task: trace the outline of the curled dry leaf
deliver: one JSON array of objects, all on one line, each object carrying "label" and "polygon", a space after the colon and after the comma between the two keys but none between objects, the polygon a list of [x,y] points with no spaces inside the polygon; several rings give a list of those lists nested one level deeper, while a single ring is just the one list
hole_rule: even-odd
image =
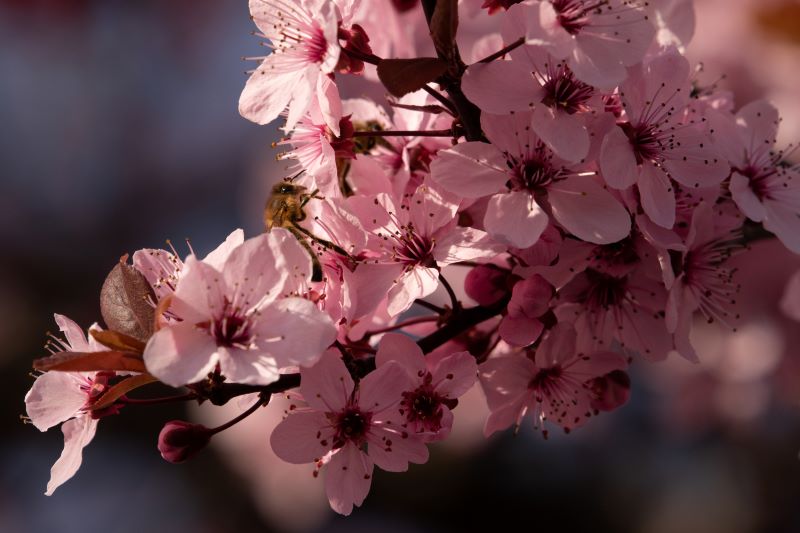
[{"label": "curled dry leaf", "polygon": [[145,385],[152,383],[157,382],[157,378],[145,373],[129,377],[121,381],[110,388],[91,406],[92,410],[99,410],[104,409],[110,406],[118,399],[129,392]]},{"label": "curled dry leaf", "polygon": [[127,264],[127,255],[122,257],[119,263],[111,270],[106,279],[101,290],[100,301],[101,314],[108,328],[146,343],[153,332],[155,311],[151,302],[155,302],[156,298],[150,285],[145,277],[138,270]]}]

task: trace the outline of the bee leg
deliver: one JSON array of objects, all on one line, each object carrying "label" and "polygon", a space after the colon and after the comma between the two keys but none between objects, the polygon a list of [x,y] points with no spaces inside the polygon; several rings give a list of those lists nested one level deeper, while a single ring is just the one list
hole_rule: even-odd
[{"label": "bee leg", "polygon": [[319,282],[323,281],[323,271],[322,266],[316,253],[301,232],[297,231],[298,226],[294,226],[287,228],[295,237],[301,245],[305,248],[309,255],[312,263],[312,273],[311,282]]},{"label": "bee leg", "polygon": [[308,237],[313,241],[318,244],[326,248],[334,251],[344,257],[351,258],[350,254],[343,249],[339,246],[327,240],[318,237],[314,235],[309,231],[302,227],[298,225],[293,225],[293,228],[298,232]]}]

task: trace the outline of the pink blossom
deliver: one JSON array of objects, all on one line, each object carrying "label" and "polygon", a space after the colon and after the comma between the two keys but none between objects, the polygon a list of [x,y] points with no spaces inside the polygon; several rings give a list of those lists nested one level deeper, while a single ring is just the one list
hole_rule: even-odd
[{"label": "pink blossom", "polygon": [[261,32],[260,36],[268,40],[271,53],[263,58],[257,58],[261,63],[248,80],[239,100],[239,110],[242,116],[259,124],[266,124],[276,119],[289,106],[286,128],[292,129],[302,116],[312,99],[316,99],[326,118],[326,122],[335,135],[339,135],[338,122],[330,111],[330,103],[326,100],[324,86],[326,75],[333,72],[338,62],[341,49],[337,38],[338,22],[334,3],[330,0],[249,0],[250,14]]},{"label": "pink blossom", "polygon": [[558,223],[579,238],[600,244],[614,242],[626,237],[630,230],[630,218],[624,207],[590,175],[595,172],[581,172],[571,169],[548,148],[535,134],[530,126],[534,118],[532,113],[526,112],[504,117],[483,113],[481,120],[485,132],[492,144],[471,141],[459,144],[451,149],[440,151],[431,168],[432,179],[449,191],[470,198],[476,198],[491,195],[484,220],[485,228],[494,239],[524,249],[534,244],[547,226],[550,212]]},{"label": "pink blossom", "polygon": [[455,407],[458,398],[472,387],[477,377],[477,365],[473,356],[464,351],[451,354],[434,362],[426,358],[418,345],[407,336],[390,332],[382,337],[375,360],[378,369],[391,362],[398,362],[405,370],[411,379],[411,386],[403,392],[398,414],[406,418],[400,422],[402,428],[420,436],[426,441],[442,440],[449,435],[453,420],[451,409]]},{"label": "pink blossom", "polygon": [[655,31],[644,10],[627,0],[549,0],[513,6],[506,15],[525,20],[526,40],[528,44],[545,46],[552,55],[561,59],[566,59],[571,69],[580,80],[602,89],[612,89],[626,78],[625,67],[635,65],[641,61],[652,41]]},{"label": "pink blossom", "polygon": [[[51,475],[45,494],[49,496],[61,485],[75,475],[82,462],[82,451],[91,441],[95,435],[98,419],[102,416],[116,413],[118,408],[109,408],[102,413],[90,412],[91,404],[107,390],[109,378],[114,373],[100,373],[66,372],[51,371],[38,376],[25,398],[26,410],[32,424],[41,431],[45,431],[54,426],[63,423],[64,447],[60,456],[51,469]],[[88,338],[77,324],[65,316],[56,314],[55,319],[61,331],[66,336],[66,341],[56,339],[59,348],[67,351],[82,352],[93,352],[106,350],[90,337]]]},{"label": "pink blossom", "polygon": [[776,108],[764,101],[757,101],[744,106],[733,118],[720,113],[715,116],[714,125],[718,149],[734,168],[729,187],[732,197],[744,215],[756,222],[762,222],[765,228],[775,234],[787,248],[796,253],[800,253],[800,170],[797,165],[782,164],[787,154],[782,151],[776,151],[774,146],[780,120]]},{"label": "pink blossom", "polygon": [[689,188],[709,187],[719,184],[729,172],[729,166],[714,150],[707,132],[704,117],[694,118],[691,109],[687,109],[690,92],[688,61],[672,49],[652,58],[642,66],[630,69],[630,75],[620,88],[620,96],[628,121],[611,130],[603,141],[599,162],[604,177],[611,188],[624,189],[636,183],[643,210],[653,222],[665,228],[672,228],[675,221],[675,197],[672,179]]},{"label": "pink blossom", "polygon": [[329,317],[317,309],[311,301],[287,295],[310,276],[311,266],[307,252],[288,231],[278,228],[269,233],[247,240],[232,250],[219,269],[189,255],[171,302],[170,311],[183,320],[168,325],[156,332],[146,345],[143,358],[149,371],[167,384],[179,386],[198,381],[217,368],[232,382],[266,384],[278,379],[281,369],[291,365],[313,363],[335,338],[336,330]]},{"label": "pink blossom", "polygon": [[528,346],[537,340],[545,325],[538,319],[550,309],[550,301],[554,293],[553,287],[539,275],[534,274],[530,278],[520,281],[514,285],[511,298],[507,307],[507,313],[500,322],[499,333],[504,341],[513,346]]},{"label": "pink blossom", "polygon": [[387,471],[398,472],[407,470],[409,463],[425,463],[429,457],[424,441],[400,427],[397,412],[404,391],[413,390],[411,378],[401,365],[395,362],[388,362],[361,380],[357,387],[336,351],[328,350],[314,366],[301,368],[301,393],[309,407],[295,409],[274,430],[269,440],[276,455],[285,461],[295,464],[316,463],[326,470],[325,488],[332,508],[338,513],[349,515],[354,505],[360,506],[369,491],[374,464]]},{"label": "pink blossom", "polygon": [[456,262],[495,256],[499,248],[485,232],[469,227],[457,226],[456,219],[458,204],[453,197],[440,190],[434,185],[422,184],[411,194],[399,199],[393,195],[382,193],[372,198],[356,196],[348,199],[347,203],[369,234],[368,246],[363,255],[365,260],[379,267],[373,270],[373,289],[380,294],[383,287],[388,288],[389,312],[393,317],[408,309],[415,299],[424,297],[435,291],[438,286],[438,268]]},{"label": "pink blossom", "polygon": [[576,351],[575,330],[569,325],[560,323],[547,333],[531,358],[521,354],[491,358],[479,366],[479,377],[491,412],[484,429],[486,436],[513,425],[519,427],[522,419],[528,412],[532,413],[535,427],[541,427],[545,436],[544,421],[550,421],[560,426],[567,432],[581,425],[597,411],[592,405],[598,398],[594,391],[592,380],[618,370],[624,370],[628,365],[623,357],[613,352],[602,351],[585,354]]}]

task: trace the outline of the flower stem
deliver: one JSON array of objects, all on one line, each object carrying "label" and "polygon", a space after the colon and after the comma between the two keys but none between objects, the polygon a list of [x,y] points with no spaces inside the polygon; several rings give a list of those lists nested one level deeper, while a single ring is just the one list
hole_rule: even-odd
[{"label": "flower stem", "polygon": [[493,53],[478,61],[478,63],[488,63],[502,57],[512,50],[524,44],[525,42],[525,37],[520,37],[520,38],[508,45],[494,53]]},{"label": "flower stem", "polygon": [[132,398],[125,396],[119,400],[126,404],[137,405],[155,405],[159,404],[194,400],[199,398],[195,393],[191,392],[181,395],[141,399]]},{"label": "flower stem", "polygon": [[356,131],[353,133],[353,137],[382,137],[393,136],[416,137],[456,137],[455,133],[453,129],[445,129],[443,130],[429,130],[425,131],[421,130],[388,130],[366,131]]},{"label": "flower stem", "polygon": [[255,404],[239,415],[226,423],[214,428],[209,429],[211,436],[229,428],[253,414],[259,408],[268,403],[269,397],[265,399],[262,395]]},{"label": "flower stem", "polygon": [[421,317],[417,317],[409,319],[391,326],[368,331],[365,333],[363,338],[368,338],[374,335],[392,331],[416,324],[430,322],[439,320],[440,316],[425,316]]}]

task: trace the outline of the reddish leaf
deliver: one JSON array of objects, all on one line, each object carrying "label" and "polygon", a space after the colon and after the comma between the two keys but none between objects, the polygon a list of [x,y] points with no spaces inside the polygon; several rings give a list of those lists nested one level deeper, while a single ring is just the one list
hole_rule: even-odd
[{"label": "reddish leaf", "polygon": [[429,24],[430,34],[439,57],[449,61],[456,57],[456,37],[458,25],[458,0],[437,0],[435,8]]},{"label": "reddish leaf", "polygon": [[108,328],[124,334],[144,342],[152,335],[155,311],[150,302],[155,302],[156,298],[150,285],[142,274],[132,266],[126,264],[127,256],[124,256],[108,275],[101,290],[100,299],[101,314]]},{"label": "reddish leaf", "polygon": [[110,330],[90,330],[90,333],[95,340],[112,350],[142,354],[146,344],[139,340],[119,332]]},{"label": "reddish leaf", "polygon": [[83,372],[98,371],[123,371],[146,372],[142,356],[134,353],[115,351],[104,351],[102,352],[60,352],[48,357],[38,359],[34,361],[33,368],[42,371],[79,371]]},{"label": "reddish leaf", "polygon": [[439,58],[417,58],[413,59],[384,59],[377,65],[377,73],[382,83],[392,95],[399,97],[422,88],[429,82],[433,81],[443,74],[447,68],[447,64]]},{"label": "reddish leaf", "polygon": [[110,388],[91,405],[91,410],[100,410],[110,406],[118,399],[129,392],[145,385],[158,381],[158,379],[147,373],[129,377],[121,381]]}]

